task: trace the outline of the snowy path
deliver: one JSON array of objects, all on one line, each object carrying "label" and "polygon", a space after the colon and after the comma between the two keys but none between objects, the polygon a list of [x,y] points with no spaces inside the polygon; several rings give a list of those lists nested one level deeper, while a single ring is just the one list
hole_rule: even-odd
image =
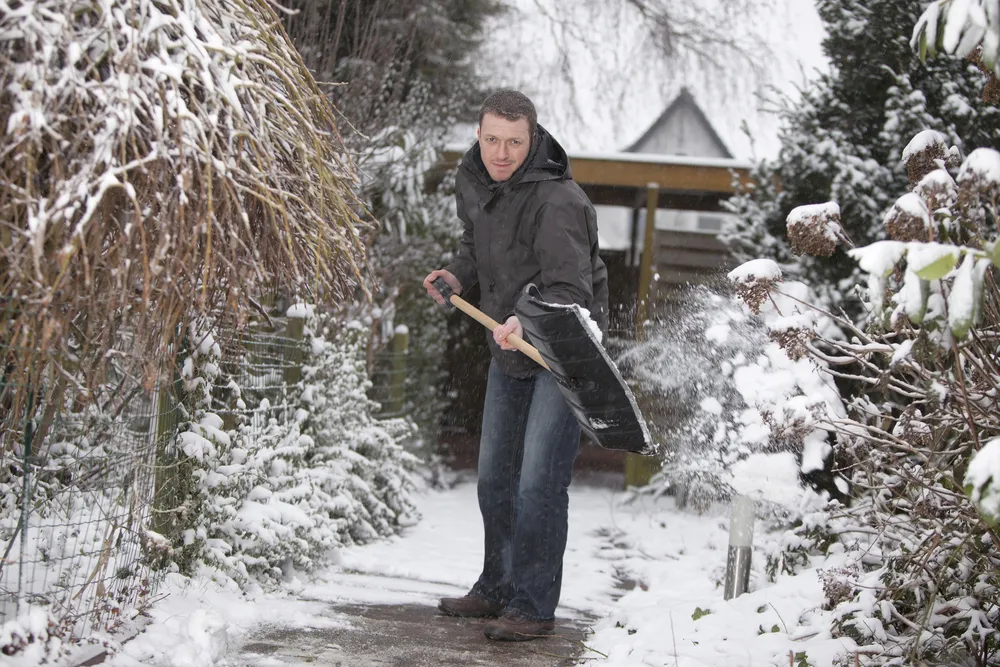
[{"label": "snowy path", "polygon": [[466,480],[448,491],[429,491],[416,498],[423,519],[392,540],[343,550],[338,563],[311,582],[292,584],[283,594],[261,595],[249,602],[232,591],[212,590],[204,579],[168,581],[169,597],[154,608],[152,625],[109,662],[116,667],[155,665],[159,667],[282,667],[310,665],[335,667],[502,665],[506,667],[549,667],[584,663],[590,666],[752,667],[789,665],[789,652],[796,656],[794,664],[815,667],[852,664],[855,645],[849,640],[832,638],[817,568],[838,566],[837,554],[771,584],[763,574],[766,557],[755,552],[750,593],[730,601],[723,600],[722,588],[728,540],[728,507],[717,507],[704,516],[676,510],[671,498],[640,498],[627,506],[618,490],[575,482],[570,493],[570,528],[556,638],[514,645],[491,642],[482,636],[483,621],[447,618],[436,611],[438,597],[464,594],[479,575],[482,553],[482,531],[474,482]]},{"label": "snowy path", "polygon": [[338,565],[302,589],[299,599],[312,610],[320,610],[321,623],[303,623],[302,614],[294,624],[270,621],[249,633],[224,661],[234,665],[414,665],[505,665],[531,667],[564,663],[586,652],[582,642],[592,622],[611,611],[617,583],[614,563],[594,556],[607,550],[606,528],[611,518],[615,492],[610,489],[578,484],[571,489],[571,525],[565,562],[564,593],[558,612],[558,637],[542,642],[513,645],[492,643],[482,636],[484,621],[453,619],[440,615],[435,608],[440,596],[462,596],[472,585],[480,572],[483,534],[474,482],[465,482],[446,492],[429,492],[418,499],[422,520],[391,540],[343,551]]}]

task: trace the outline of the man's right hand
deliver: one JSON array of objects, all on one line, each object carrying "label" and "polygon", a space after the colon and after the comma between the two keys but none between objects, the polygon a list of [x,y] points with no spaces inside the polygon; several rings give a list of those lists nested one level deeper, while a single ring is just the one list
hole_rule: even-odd
[{"label": "man's right hand", "polygon": [[439,277],[443,278],[456,295],[460,295],[462,291],[462,286],[456,277],[449,271],[443,269],[433,271],[424,278],[423,285],[428,293],[438,304],[445,305],[445,300],[438,290],[432,284],[435,279]]}]

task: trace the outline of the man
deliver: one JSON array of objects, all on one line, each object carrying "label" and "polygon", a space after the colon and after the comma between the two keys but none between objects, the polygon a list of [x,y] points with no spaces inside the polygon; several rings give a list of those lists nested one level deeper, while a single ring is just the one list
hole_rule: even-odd
[{"label": "man", "polygon": [[607,270],[599,257],[595,208],[572,178],[565,151],[537,121],[533,103],[519,91],[501,90],[487,97],[480,111],[477,143],[465,154],[456,178],[457,213],[465,226],[459,254],[447,268],[430,272],[423,284],[437,303],[445,303],[431,282],[441,276],[458,295],[478,282],[481,288],[481,310],[502,324],[487,338],[492,352],[482,426],[478,468],[478,497],[485,530],[484,566],[480,578],[466,597],[441,599],[438,609],[453,616],[497,618],[484,628],[490,639],[518,641],[552,634],[561,585],[563,556],[567,537],[568,489],[580,440],[580,429],[553,376],[507,342],[509,334],[524,335],[514,311],[514,303],[527,283],[537,284],[545,301],[586,307],[603,330],[607,319]]}]

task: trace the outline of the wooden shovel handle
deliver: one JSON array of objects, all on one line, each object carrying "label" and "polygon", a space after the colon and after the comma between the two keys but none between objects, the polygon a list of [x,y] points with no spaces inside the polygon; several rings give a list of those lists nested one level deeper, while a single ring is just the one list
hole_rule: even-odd
[{"label": "wooden shovel handle", "polygon": [[[453,305],[467,314],[482,324],[492,332],[496,328],[500,326],[498,322],[470,304],[459,296],[454,294],[450,296],[450,301]],[[549,367],[541,356],[537,349],[515,334],[512,333],[507,336],[507,342],[535,361],[548,371]]]}]

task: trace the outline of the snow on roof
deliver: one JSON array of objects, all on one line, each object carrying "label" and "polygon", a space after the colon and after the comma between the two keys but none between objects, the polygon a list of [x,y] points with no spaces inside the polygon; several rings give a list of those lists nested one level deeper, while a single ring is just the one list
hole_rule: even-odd
[{"label": "snow on roof", "polygon": [[684,165],[718,167],[736,169],[748,169],[752,167],[752,163],[746,160],[731,158],[724,158],[689,156],[662,154],[603,151],[569,151],[568,154],[571,160],[575,158],[597,160],[609,160],[625,162],[650,163],[670,165]]},{"label": "snow on roof", "polygon": [[723,156],[732,158],[732,153],[726,143],[718,134],[716,129],[688,88],[684,86],[676,97],[663,112],[645,131],[642,135],[626,147],[624,151],[633,152],[639,152],[642,145],[652,138],[660,129],[670,121],[673,116],[680,113],[685,108],[690,109],[698,120],[704,125],[705,130]]},{"label": "snow on roof", "polygon": [[[660,154],[607,151],[567,151],[570,160],[576,159],[599,160],[670,165],[699,166],[735,169],[752,169],[752,163],[746,159],[704,157]],[[446,147],[445,151],[463,153],[468,150],[470,144],[451,144]]]}]

